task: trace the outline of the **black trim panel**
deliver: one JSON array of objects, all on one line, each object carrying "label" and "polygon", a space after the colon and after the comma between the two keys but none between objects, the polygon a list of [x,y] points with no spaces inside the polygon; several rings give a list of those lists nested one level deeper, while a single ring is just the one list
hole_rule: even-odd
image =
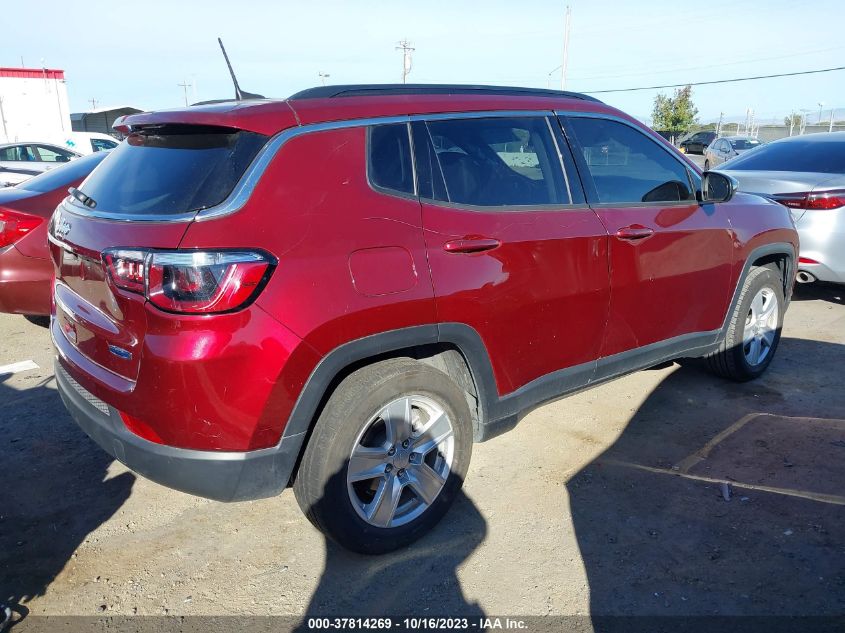
[{"label": "black trim panel", "polygon": [[76,422],[103,450],[136,472],[163,485],[192,494],[220,501],[237,501],[275,496],[284,489],[292,474],[302,442],[300,438],[288,438],[273,448],[243,452],[223,452],[182,449],[147,441],[129,432],[121,420],[116,410],[109,406],[109,414],[102,412],[84,398],[64,377],[57,358],[55,374],[59,393],[64,404]]}]

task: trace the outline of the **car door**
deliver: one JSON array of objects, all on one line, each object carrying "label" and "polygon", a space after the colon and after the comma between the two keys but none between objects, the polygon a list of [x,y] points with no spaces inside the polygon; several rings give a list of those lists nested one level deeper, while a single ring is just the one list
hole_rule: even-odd
[{"label": "car door", "polygon": [[439,322],[469,324],[479,335],[489,356],[500,397],[560,369],[569,369],[556,375],[555,391],[565,391],[588,382],[600,351],[609,304],[608,237],[598,216],[586,205],[564,138],[549,112],[531,116],[446,115],[413,122],[413,134],[424,230]]},{"label": "car door", "polygon": [[704,147],[703,143],[704,139],[703,135],[699,133],[694,135],[692,140],[691,149],[697,152],[703,152]]},{"label": "car door", "polygon": [[632,350],[648,351],[649,346],[665,345],[667,340],[680,348],[711,336],[722,325],[727,309],[733,242],[726,208],[717,204],[699,204],[695,196],[700,180],[673,152],[634,124],[622,119],[573,115],[563,118],[589,202],[604,224],[610,236],[611,301],[609,320],[601,356],[608,357]]}]

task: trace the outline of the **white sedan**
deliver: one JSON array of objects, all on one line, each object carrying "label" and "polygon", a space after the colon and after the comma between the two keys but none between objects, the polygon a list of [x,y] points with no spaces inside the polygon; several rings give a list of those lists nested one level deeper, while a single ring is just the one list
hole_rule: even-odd
[{"label": "white sedan", "polygon": [[66,163],[82,154],[55,144],[39,142],[20,142],[0,145],[0,187],[16,185],[34,176]]}]

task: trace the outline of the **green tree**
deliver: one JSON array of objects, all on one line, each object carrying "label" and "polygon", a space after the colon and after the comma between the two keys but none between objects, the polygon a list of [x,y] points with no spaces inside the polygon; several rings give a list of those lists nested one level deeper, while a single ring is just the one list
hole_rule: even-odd
[{"label": "green tree", "polygon": [[784,125],[788,128],[800,129],[802,122],[802,115],[794,113],[784,118]]},{"label": "green tree", "polygon": [[652,115],[652,127],[657,130],[671,131],[674,135],[686,132],[693,126],[697,124],[698,111],[692,100],[692,90],[690,85],[676,89],[673,96],[669,97],[661,93],[655,97]]}]

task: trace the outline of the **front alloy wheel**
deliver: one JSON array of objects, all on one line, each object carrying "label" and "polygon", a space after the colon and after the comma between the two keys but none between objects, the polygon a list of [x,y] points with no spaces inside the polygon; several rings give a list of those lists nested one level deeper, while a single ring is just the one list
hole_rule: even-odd
[{"label": "front alloy wheel", "polygon": [[743,351],[748,364],[753,367],[758,366],[765,361],[772,350],[779,322],[779,312],[777,299],[774,290],[769,287],[763,287],[757,293],[751,302],[746,318],[743,337]]}]

